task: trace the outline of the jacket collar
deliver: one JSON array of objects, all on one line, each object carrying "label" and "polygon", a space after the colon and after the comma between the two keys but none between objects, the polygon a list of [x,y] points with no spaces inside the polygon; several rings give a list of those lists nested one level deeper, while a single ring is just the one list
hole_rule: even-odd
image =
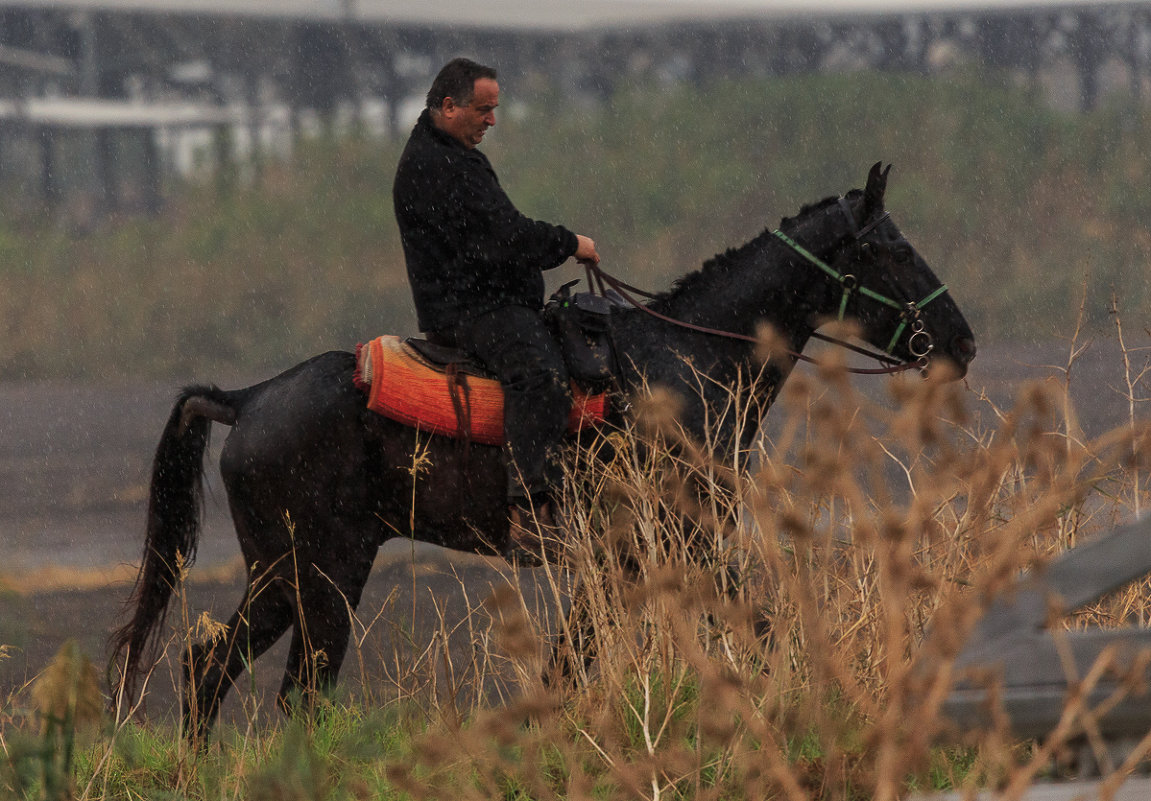
[{"label": "jacket collar", "polygon": [[425,107],[417,121],[417,128],[422,130],[427,135],[441,144],[457,149],[465,154],[469,154],[472,149],[467,148],[460,142],[449,134],[436,127],[432,119],[430,111]]}]

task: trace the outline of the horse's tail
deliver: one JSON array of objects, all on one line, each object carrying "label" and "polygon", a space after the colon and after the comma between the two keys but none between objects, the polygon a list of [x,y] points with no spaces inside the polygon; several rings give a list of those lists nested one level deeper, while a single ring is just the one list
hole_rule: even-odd
[{"label": "horse's tail", "polygon": [[181,391],[165,426],[153,460],[144,551],[135,586],[126,608],[134,608],[131,620],[111,635],[109,677],[119,674],[119,682],[112,685],[129,701],[133,698],[142,669],[150,669],[159,656],[161,633],[172,595],[185,570],[194,560],[200,531],[203,500],[203,461],[213,420],[230,425],[235,423],[238,409],[237,396],[212,386],[189,386]]}]

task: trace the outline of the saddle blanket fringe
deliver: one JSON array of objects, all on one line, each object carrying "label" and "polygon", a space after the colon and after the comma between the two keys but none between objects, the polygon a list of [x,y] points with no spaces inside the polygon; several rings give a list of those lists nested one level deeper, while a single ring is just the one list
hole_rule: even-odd
[{"label": "saddle blanket fringe", "polygon": [[[428,363],[399,337],[386,334],[356,347],[355,384],[368,395],[367,408],[389,418],[429,433],[460,438],[470,422],[470,438],[475,442],[497,445],[503,444],[503,392],[498,380],[449,371],[442,367]],[[567,430],[572,433],[604,419],[607,403],[605,394],[588,395],[572,384],[573,403]],[[453,398],[453,382],[457,382],[455,402]],[[463,415],[457,414],[457,401]]]}]

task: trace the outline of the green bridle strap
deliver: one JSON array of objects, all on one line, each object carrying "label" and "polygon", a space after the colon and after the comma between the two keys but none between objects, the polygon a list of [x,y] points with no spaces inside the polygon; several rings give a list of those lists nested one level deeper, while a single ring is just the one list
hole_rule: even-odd
[{"label": "green bridle strap", "polygon": [[811,263],[841,283],[844,281],[844,276],[836,270],[828,265],[785,234],[781,230],[777,229],[771,232],[792,249]]},{"label": "green bridle strap", "polygon": [[841,322],[845,317],[847,304],[852,293],[857,291],[862,295],[901,312],[902,318],[886,350],[887,353],[891,353],[911,318],[924,306],[948,290],[947,284],[942,285],[929,294],[919,302],[901,303],[872,290],[855,284],[853,276],[846,276],[826,263],[778,229],[771,232],[799,255],[837,281],[843,288],[838,314],[838,318]]}]

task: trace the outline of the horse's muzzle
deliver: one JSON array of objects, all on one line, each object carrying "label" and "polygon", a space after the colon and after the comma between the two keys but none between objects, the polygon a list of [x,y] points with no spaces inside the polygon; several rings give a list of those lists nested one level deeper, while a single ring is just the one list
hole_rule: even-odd
[{"label": "horse's muzzle", "polygon": [[973,338],[966,336],[956,336],[951,342],[945,353],[958,372],[957,378],[961,378],[966,375],[968,366],[974,359],[977,353],[977,348]]},{"label": "horse's muzzle", "polygon": [[951,344],[950,352],[956,360],[965,366],[969,364],[973,361],[977,353],[977,348],[973,339],[965,336],[961,336],[955,338]]}]

